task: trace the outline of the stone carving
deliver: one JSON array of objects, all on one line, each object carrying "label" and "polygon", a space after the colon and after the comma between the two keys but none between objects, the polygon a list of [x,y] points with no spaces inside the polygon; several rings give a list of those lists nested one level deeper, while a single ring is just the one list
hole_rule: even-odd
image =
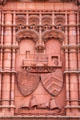
[{"label": "stone carving", "polygon": [[38,28],[39,22],[39,17],[36,15],[30,15],[28,20],[29,24],[28,22],[29,26],[29,29],[34,29],[35,31],[39,32],[39,26]]},{"label": "stone carving", "polygon": [[37,74],[27,73],[26,71],[22,70],[23,71],[18,72],[17,81],[17,83],[21,93],[22,93],[23,96],[26,96],[32,93],[37,87],[39,83],[39,76]]},{"label": "stone carving", "polygon": [[52,24],[52,20],[51,16],[46,16],[46,14],[43,18],[42,16],[42,25],[47,26],[53,25]]},{"label": "stone carving", "polygon": [[[55,72],[46,74],[42,74],[41,77],[41,81],[43,86],[47,91],[48,93],[54,96],[58,95],[62,88],[63,84],[63,80],[61,68],[60,71],[58,68]],[[24,70],[25,71],[22,71],[18,72],[18,75],[17,80],[19,88],[21,92],[24,96],[26,96],[32,93],[36,88],[38,86],[40,75],[33,73],[29,73]]]},{"label": "stone carving", "polygon": [[[60,69],[56,69],[55,71],[51,73],[43,74],[29,73],[25,71],[27,70],[23,70],[19,71],[17,77],[17,81],[18,87],[20,91],[23,96],[27,96],[31,94],[32,94],[29,101],[27,101],[20,106],[20,108],[26,108],[31,109],[35,107],[37,108],[35,109],[48,109],[53,110],[57,109],[60,110],[59,106],[56,104],[55,97],[59,94],[62,89],[63,85],[63,79],[62,70]],[[33,93],[35,90],[39,85],[39,83],[41,83],[43,87],[46,91],[47,93],[51,95],[51,97],[46,101],[42,99],[40,100],[38,100],[37,96],[31,93]]]},{"label": "stone carving", "polygon": [[[46,103],[42,98],[39,102],[36,95],[32,95],[32,96],[29,101],[25,102],[27,103],[22,104],[20,108],[21,108],[25,107],[30,109],[31,108],[36,107],[38,109],[49,109],[51,110],[56,109],[60,109],[57,105],[54,97],[58,95],[62,89],[63,84],[63,80],[62,73],[61,69],[57,69],[55,72],[46,74],[35,74],[26,72],[25,70],[23,71],[18,72],[18,77],[17,81],[18,85],[20,91],[23,96],[27,96],[29,95],[38,87],[39,83],[40,82],[41,82],[44,89],[51,95],[50,99],[46,100],[48,101]],[[41,77],[41,81],[40,80]]]},{"label": "stone carving", "polygon": [[[22,55],[20,54],[21,59],[22,59],[19,67],[17,68],[21,68],[21,71],[18,72],[18,76],[17,81],[18,87],[22,95],[25,96],[26,101],[25,102],[21,104],[20,108],[25,108],[31,110],[37,109],[35,110],[43,109],[48,111],[49,110],[51,111],[57,109],[59,112],[60,110],[60,109],[56,102],[55,98],[61,91],[63,86],[62,67],[60,56],[61,48],[60,49],[61,44],[64,39],[64,33],[60,30],[54,29],[52,26],[52,16],[48,15],[42,15],[40,19],[39,20],[39,15],[30,15],[29,13],[27,20],[28,18],[28,25],[26,29],[24,30],[19,30],[16,34],[17,41],[20,41],[24,39],[27,40],[28,38],[28,43],[25,40],[26,47],[25,47],[21,50],[24,50],[23,56],[24,58],[21,57]],[[55,46],[50,44],[54,44],[55,43],[58,47],[56,49],[53,47]],[[53,49],[53,51],[50,51],[50,48],[54,48]],[[53,52],[56,50],[59,52]],[[27,50],[27,55],[25,54],[26,52]],[[59,40],[59,42],[57,41],[55,40]],[[49,41],[46,40],[50,40],[50,43]],[[50,47],[49,46],[49,45],[52,45]],[[33,43],[34,41],[35,43],[35,44]],[[29,45],[27,44],[29,43]],[[48,50],[49,48],[49,52]],[[33,41],[30,41],[31,40]],[[49,44],[48,43],[49,42]]]},{"label": "stone carving", "polygon": [[34,26],[39,25],[39,17],[34,15],[31,15],[29,18],[29,25],[30,25]]},{"label": "stone carving", "polygon": [[54,39],[60,40],[62,42],[64,39],[64,33],[62,31],[56,30],[49,30],[45,32],[44,31],[42,38],[45,43],[47,40]]},{"label": "stone carving", "polygon": [[21,66],[25,69],[26,69],[27,72],[34,73],[50,73],[55,72],[57,68],[45,65],[43,66],[36,66],[36,64],[33,64],[33,65],[29,67],[30,66]]},{"label": "stone carving", "polygon": [[29,101],[27,101],[20,106],[20,108],[23,108],[34,109],[32,108],[43,109],[53,110],[58,109],[60,111],[61,110],[56,103],[55,99],[56,98],[52,97],[48,100],[46,101],[48,102],[43,102],[45,101],[40,99],[40,101],[35,97],[37,96],[33,96],[33,94]]},{"label": "stone carving", "polygon": [[43,99],[41,102],[41,99],[39,103],[39,100],[38,102],[36,96],[32,96],[30,100],[30,105],[29,103],[30,106],[28,107],[36,107],[38,109],[50,109],[51,110],[56,109],[60,109],[57,105],[55,101],[55,98],[53,97],[50,99],[46,101],[48,102],[44,102]]},{"label": "stone carving", "polygon": [[60,109],[57,105],[54,97],[52,97],[49,102],[49,106],[50,110],[56,109]]},{"label": "stone carving", "polygon": [[61,69],[57,69],[55,72],[46,74],[45,75],[41,75],[41,79],[43,86],[49,93],[50,94],[53,96],[57,96],[61,90],[63,85],[63,79],[62,75],[63,77]]},{"label": "stone carving", "polygon": [[58,66],[59,62],[58,61],[58,56],[52,56],[51,58],[53,62],[54,65],[57,66]]},{"label": "stone carving", "polygon": [[55,25],[64,25],[65,23],[65,19],[63,15],[56,15],[55,19],[54,20]]},{"label": "stone carving", "polygon": [[25,28],[26,22],[26,16],[24,15],[17,15],[16,18],[16,22],[17,28],[16,26],[16,31],[20,31],[21,29],[25,29],[26,27]]},{"label": "stone carving", "polygon": [[35,43],[37,41],[39,37],[38,38],[38,33],[32,30],[22,30],[16,33],[16,37],[17,41],[19,41],[25,39],[30,39],[34,41]]},{"label": "stone carving", "polygon": [[52,23],[52,19],[51,16],[48,16],[46,15],[42,17],[42,32],[44,32],[45,30],[49,30],[53,27],[51,27]]},{"label": "stone carving", "polygon": [[55,20],[54,18],[54,23],[56,27],[54,28],[59,29],[64,31],[65,18],[63,15],[56,15]]}]

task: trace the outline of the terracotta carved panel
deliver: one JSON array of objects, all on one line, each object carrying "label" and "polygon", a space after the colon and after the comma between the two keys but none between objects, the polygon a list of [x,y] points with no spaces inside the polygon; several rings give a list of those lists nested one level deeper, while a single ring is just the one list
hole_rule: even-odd
[{"label": "terracotta carved panel", "polygon": [[[33,113],[35,109],[35,114],[61,114],[65,112],[63,112],[64,100],[63,94],[64,92],[64,82],[63,73],[64,65],[63,52],[61,48],[64,38],[64,32],[61,31],[63,30],[56,30],[55,27],[52,26],[52,16],[50,15],[43,15],[39,14],[37,15],[28,15],[28,18],[26,19],[28,26],[26,25],[24,25],[24,21],[22,24],[25,26],[27,26],[24,30],[22,28],[17,31],[16,34],[16,38],[19,48],[17,51],[16,66],[17,73],[16,82],[15,88],[17,92],[15,93],[16,95],[16,109],[15,111],[21,114],[33,114]],[[59,100],[62,99],[61,97],[63,97],[63,102],[61,104]],[[18,25],[18,22],[15,23]],[[37,30],[35,29],[36,27],[37,29]]]},{"label": "terracotta carved panel", "polygon": [[26,96],[32,93],[37,87],[39,83],[39,76],[37,74],[27,73],[27,72],[23,70],[24,71],[20,72],[22,71],[18,72],[18,79],[17,77],[18,86],[22,95],[25,96]]}]

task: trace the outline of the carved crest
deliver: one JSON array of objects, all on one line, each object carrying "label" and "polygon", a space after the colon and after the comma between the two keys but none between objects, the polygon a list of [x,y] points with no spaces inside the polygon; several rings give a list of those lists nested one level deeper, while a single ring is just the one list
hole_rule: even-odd
[{"label": "carved crest", "polygon": [[18,87],[20,91],[23,96],[26,96],[30,94],[37,88],[39,81],[39,76],[36,74],[29,73],[25,71],[21,71],[19,72],[18,73],[18,77],[17,81]]},{"label": "carved crest", "polygon": [[46,74],[45,75],[41,75],[41,79],[43,86],[47,91],[47,92],[53,96],[57,96],[61,90],[63,85],[63,77],[61,69],[57,69],[55,72]]}]

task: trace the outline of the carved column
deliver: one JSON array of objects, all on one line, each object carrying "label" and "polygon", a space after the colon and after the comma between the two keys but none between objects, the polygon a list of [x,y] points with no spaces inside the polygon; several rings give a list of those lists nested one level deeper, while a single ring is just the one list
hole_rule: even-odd
[{"label": "carved column", "polygon": [[11,93],[10,88],[10,84],[11,76],[10,78],[11,72],[11,49],[7,46],[11,46],[11,38],[12,40],[11,35],[11,30],[12,18],[12,14],[10,13],[6,13],[5,16],[5,31],[4,35],[5,33],[4,42],[4,46],[6,46],[4,50],[4,62],[3,77],[3,92],[2,96],[3,102],[3,114],[6,115],[10,115],[10,113],[9,109],[11,108],[10,103],[10,91]]},{"label": "carved column", "polygon": [[[0,16],[1,18],[1,25],[2,23],[1,32],[1,38],[0,47],[1,45],[0,52],[0,99],[1,101],[0,104],[2,108],[2,94],[3,80],[3,71],[2,73],[3,69],[3,50],[2,46],[3,46],[4,32],[4,25],[3,27],[4,21],[4,16],[3,11],[0,15],[2,16]],[[0,113],[2,116],[2,109]]]},{"label": "carved column", "polygon": [[[77,108],[78,104],[78,86],[77,71],[77,49],[72,47],[73,48],[69,48],[69,52],[70,52],[69,56],[70,68],[69,73],[70,71],[70,84],[71,98],[71,107],[69,107],[73,109],[72,110],[71,114],[77,115],[78,113],[77,109],[79,108]],[[69,38],[70,42],[69,40],[70,45],[71,45],[74,46],[72,45],[76,46],[76,26],[75,28],[76,20],[76,16],[74,12],[71,12],[69,18],[69,23],[70,27],[69,30]]]},{"label": "carved column", "polygon": [[[3,51],[1,47],[0,48],[0,106],[2,103],[2,92],[1,94],[2,88],[2,84],[1,86],[2,82],[2,71],[1,73],[2,69],[2,56],[3,52],[2,54]],[[0,37],[1,35],[0,39],[1,43],[0,41],[0,46],[1,46],[3,39],[3,27],[1,28],[0,29],[1,34]],[[3,17],[0,10],[0,24],[2,24],[2,19]],[[0,27],[1,27],[1,26],[0,25]]]},{"label": "carved column", "polygon": [[15,72],[15,62],[16,56],[15,58],[16,50],[16,45],[17,47],[16,39],[15,26],[15,11],[13,14],[13,36],[12,47],[13,45],[12,52],[12,68],[10,69],[12,69],[11,82],[11,106],[13,106],[11,110],[12,114],[14,114],[14,105],[15,107],[14,102],[14,96],[15,92],[14,94],[14,89],[15,75],[16,75]]},{"label": "carved column", "polygon": [[[66,13],[65,17],[66,17],[65,21],[66,20],[65,35],[64,47],[65,55],[65,71],[68,71],[69,67],[69,55],[68,50],[66,46],[68,46],[69,42],[68,39],[69,41],[68,36],[68,29],[67,24],[68,26],[68,20],[67,22],[68,18],[68,14]],[[69,73],[65,74],[66,86],[66,108],[65,106],[66,110],[66,115],[69,115],[70,111],[71,110],[67,107],[70,105],[70,96],[69,83],[69,74],[67,74]]]},{"label": "carved column", "polygon": [[[80,26],[77,27],[78,40],[78,47],[79,45],[78,52],[78,70],[80,71]],[[79,88],[78,92],[79,96],[79,99],[78,97],[79,101],[79,106],[80,104],[80,73],[78,75]],[[80,12],[78,10],[77,17],[77,23],[79,26],[80,20]]]}]

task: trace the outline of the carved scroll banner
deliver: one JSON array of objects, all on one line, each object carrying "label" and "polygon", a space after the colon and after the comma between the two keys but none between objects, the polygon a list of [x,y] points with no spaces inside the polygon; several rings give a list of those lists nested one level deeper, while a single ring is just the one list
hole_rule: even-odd
[{"label": "carved scroll banner", "polygon": [[63,79],[62,70],[61,69],[57,69],[55,72],[46,74],[42,74],[41,77],[41,81],[43,86],[46,90],[47,92],[53,96],[57,96],[60,92],[62,90],[63,84]]},{"label": "carved scroll banner", "polygon": [[26,96],[32,93],[37,87],[39,83],[39,76],[38,75],[33,73],[29,73],[23,70],[21,71],[19,71],[17,77],[18,77],[17,80],[18,87],[20,91],[23,96]]}]

